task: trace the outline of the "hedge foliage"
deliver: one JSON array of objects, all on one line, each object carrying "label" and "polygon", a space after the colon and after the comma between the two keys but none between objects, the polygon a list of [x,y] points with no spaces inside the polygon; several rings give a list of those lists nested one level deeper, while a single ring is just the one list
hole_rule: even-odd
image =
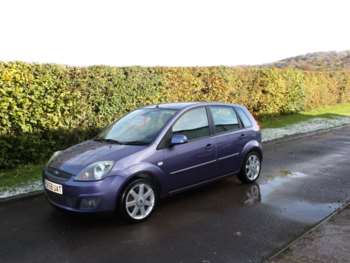
[{"label": "hedge foliage", "polygon": [[22,163],[37,162],[44,160],[55,150],[60,149],[88,138],[96,134],[101,128],[127,112],[143,105],[165,102],[186,101],[219,101],[244,104],[258,117],[265,115],[286,114],[324,105],[350,101],[350,72],[341,71],[331,72],[308,72],[292,69],[210,67],[180,68],[156,68],[132,67],[122,68],[102,66],[82,67],[70,67],[47,64],[30,64],[18,62],[0,63],[0,168],[10,168]]}]

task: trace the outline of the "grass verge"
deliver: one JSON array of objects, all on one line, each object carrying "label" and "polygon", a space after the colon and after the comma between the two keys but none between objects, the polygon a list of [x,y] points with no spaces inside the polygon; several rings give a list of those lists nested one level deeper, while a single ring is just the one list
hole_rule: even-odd
[{"label": "grass verge", "polygon": [[287,115],[263,117],[259,122],[262,128],[278,128],[308,120],[315,118],[327,118],[346,117],[350,117],[350,103],[345,103],[329,106],[327,106],[303,112]]},{"label": "grass verge", "polygon": [[13,169],[5,170],[0,170],[0,191],[23,185],[29,184],[41,178],[43,164],[28,164],[26,165],[20,165],[17,167]]}]

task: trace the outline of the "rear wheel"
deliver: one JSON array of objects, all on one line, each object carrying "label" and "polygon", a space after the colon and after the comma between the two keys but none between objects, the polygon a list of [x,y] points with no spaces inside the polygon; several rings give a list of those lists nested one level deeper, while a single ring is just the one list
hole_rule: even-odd
[{"label": "rear wheel", "polygon": [[240,180],[244,183],[252,183],[256,181],[259,177],[261,169],[261,158],[258,152],[253,151],[248,153],[244,160],[241,170],[238,176]]},{"label": "rear wheel", "polygon": [[154,209],[157,201],[157,196],[156,191],[152,184],[151,184],[149,180],[145,179],[137,179],[129,184],[124,191],[122,196],[120,205],[122,214],[126,219],[132,222],[140,222],[146,219],[150,216]]}]

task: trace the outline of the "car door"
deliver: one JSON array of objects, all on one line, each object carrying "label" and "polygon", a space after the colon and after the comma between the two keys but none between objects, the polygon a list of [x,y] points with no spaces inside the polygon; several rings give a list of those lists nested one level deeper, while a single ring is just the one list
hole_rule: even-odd
[{"label": "car door", "polygon": [[216,168],[215,164],[216,160],[216,147],[213,140],[210,136],[210,133],[208,117],[205,107],[199,107],[190,110],[181,115],[171,128],[171,134],[181,134],[186,135],[188,139],[187,143],[167,147],[159,151],[157,155],[162,160],[162,168],[168,176],[169,187],[170,191],[176,189],[195,184],[200,182],[211,176],[215,178]]},{"label": "car door", "polygon": [[245,138],[246,134],[244,132],[241,128],[241,124],[233,107],[224,105],[217,105],[213,106],[209,106],[209,112],[210,112],[214,130],[215,135],[213,136],[214,142],[217,148],[217,162],[218,172],[223,175],[239,171],[240,167],[240,163],[241,153],[245,144]]}]

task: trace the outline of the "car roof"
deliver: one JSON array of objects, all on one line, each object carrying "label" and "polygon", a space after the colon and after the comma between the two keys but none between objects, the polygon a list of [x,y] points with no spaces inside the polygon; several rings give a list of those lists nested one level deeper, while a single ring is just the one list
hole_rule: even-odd
[{"label": "car roof", "polygon": [[179,110],[195,105],[199,103],[197,102],[179,102],[177,103],[166,103],[154,105],[147,106],[146,108],[159,108],[172,109]]},{"label": "car roof", "polygon": [[180,110],[194,106],[198,106],[215,105],[222,105],[237,106],[241,106],[237,104],[230,104],[218,102],[178,102],[176,103],[168,103],[153,105],[148,106],[145,108],[158,108],[171,109]]}]

